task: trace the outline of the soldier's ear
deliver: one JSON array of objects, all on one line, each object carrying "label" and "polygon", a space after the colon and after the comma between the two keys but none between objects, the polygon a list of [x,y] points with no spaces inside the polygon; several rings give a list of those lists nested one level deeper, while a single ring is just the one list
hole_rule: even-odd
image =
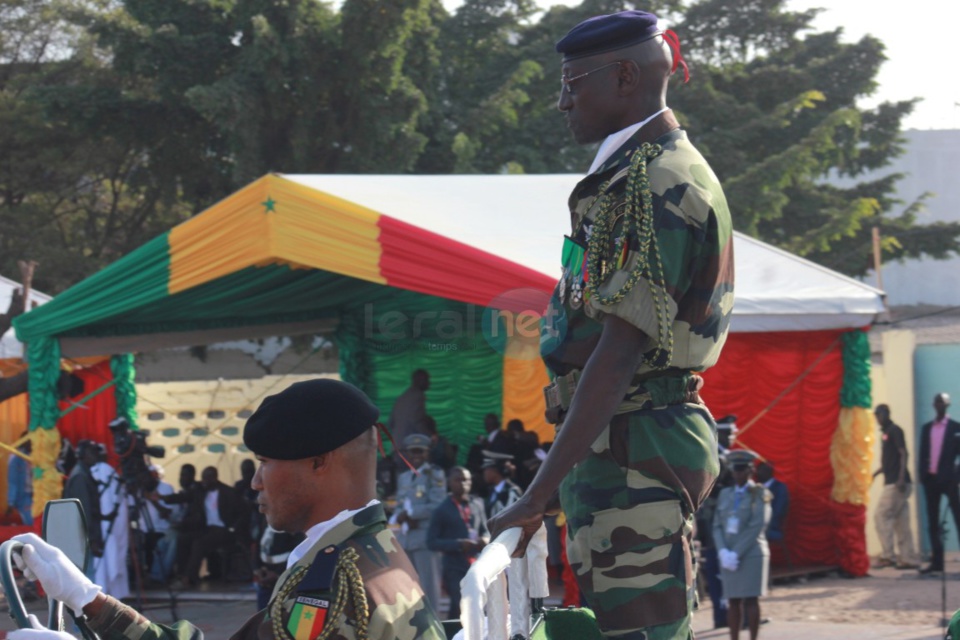
[{"label": "soldier's ear", "polygon": [[312,469],[317,470],[321,469],[327,466],[329,457],[326,453],[312,458]]}]

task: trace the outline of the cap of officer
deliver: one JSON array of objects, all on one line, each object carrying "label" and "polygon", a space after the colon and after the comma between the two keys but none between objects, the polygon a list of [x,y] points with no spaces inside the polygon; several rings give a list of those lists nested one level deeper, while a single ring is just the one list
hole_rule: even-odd
[{"label": "cap of officer", "polygon": [[512,455],[508,453],[504,453],[488,450],[483,450],[483,461],[481,467],[483,469],[493,467],[501,467],[504,463],[513,459]]},{"label": "cap of officer", "polygon": [[718,431],[728,430],[735,433],[737,430],[736,424],[737,416],[733,414],[722,417],[716,421]]},{"label": "cap of officer", "polygon": [[746,450],[738,449],[730,451],[726,454],[727,463],[734,469],[741,470],[750,467],[757,456],[754,452]]},{"label": "cap of officer", "polygon": [[280,393],[266,397],[246,423],[243,435],[244,444],[257,455],[280,460],[303,459],[333,451],[357,437],[375,424],[379,416],[379,410],[361,390],[351,384],[326,378],[297,382]]},{"label": "cap of officer", "polygon": [[631,46],[650,39],[663,32],[658,27],[658,18],[654,14],[638,10],[629,10],[611,14],[592,17],[576,25],[560,40],[556,43],[556,51],[564,56],[564,62],[620,49]]},{"label": "cap of officer", "polygon": [[431,441],[430,437],[423,434],[415,433],[404,438],[403,445],[406,450],[417,449],[428,450],[431,445]]}]

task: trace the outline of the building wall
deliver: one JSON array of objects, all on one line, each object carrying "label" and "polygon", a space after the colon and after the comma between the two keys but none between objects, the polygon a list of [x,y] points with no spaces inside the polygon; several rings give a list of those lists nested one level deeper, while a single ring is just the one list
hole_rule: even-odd
[{"label": "building wall", "polygon": [[[905,440],[908,444],[908,467],[915,476],[916,460],[916,437],[917,428],[915,419],[914,384],[914,364],[915,336],[911,330],[886,331],[882,335],[882,362],[872,364],[873,405],[886,404],[890,407],[892,419],[904,430]],[[882,550],[874,524],[875,508],[879,500],[883,485],[882,476],[878,476],[871,485],[867,514],[867,539],[868,553],[872,556],[879,556]],[[915,543],[917,534],[921,534],[919,503],[915,484],[913,498],[910,502]],[[880,467],[881,438],[875,438],[874,450],[875,469]]]},{"label": "building wall", "polygon": [[[919,433],[922,425],[934,418],[933,399],[936,393],[947,392],[955,402],[960,398],[960,344],[932,344],[917,346],[914,357],[915,381],[914,415],[917,428],[912,440],[913,444],[911,472],[916,474],[916,456],[915,452],[919,451]],[[950,518],[947,523],[948,532],[946,548],[950,550],[958,550],[957,524]],[[919,499],[921,524],[926,522],[926,506],[923,499]],[[922,543],[925,550],[929,549],[928,536],[923,525]],[[958,416],[958,409],[956,404],[948,412],[955,420]],[[939,508],[943,509],[946,500],[942,500]]]},{"label": "building wall", "polygon": [[[960,181],[956,178],[960,165],[960,130],[935,130],[927,131],[911,130],[904,133],[907,142],[904,155],[872,177],[900,172],[905,176],[896,184],[896,194],[905,207],[926,192],[933,196],[926,201],[926,210],[918,216],[918,222],[960,222]],[[881,271],[884,289],[888,295],[888,303],[892,306],[922,304],[953,306],[960,305],[960,256],[942,261],[926,258],[908,260],[902,263],[891,262],[883,265]],[[871,274],[863,279],[872,285],[876,283],[875,275]]]},{"label": "building wall", "polygon": [[[277,393],[298,381],[318,378],[316,374],[268,376],[255,379],[215,380],[140,383],[136,385],[138,394],[137,411],[140,428],[149,430],[147,445],[160,445],[166,448],[166,456],[153,461],[164,470],[165,480],[177,488],[180,469],[186,462],[196,466],[198,476],[205,466],[215,466],[218,470],[220,480],[230,485],[240,479],[239,467],[242,459],[254,457],[242,444],[242,434],[246,419],[257,408],[264,397]],[[331,373],[321,377],[338,377]]]}]

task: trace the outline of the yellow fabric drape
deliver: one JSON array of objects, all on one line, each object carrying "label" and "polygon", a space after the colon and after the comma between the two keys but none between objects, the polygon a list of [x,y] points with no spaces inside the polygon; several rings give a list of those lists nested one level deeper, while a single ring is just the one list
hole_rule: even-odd
[{"label": "yellow fabric drape", "polygon": [[272,220],[272,254],[292,265],[322,270],[380,284],[387,283],[380,270],[381,245],[379,241],[380,229],[378,225],[380,214],[356,204],[275,176],[269,176],[271,195],[277,202],[277,214]]},{"label": "yellow fabric drape", "polygon": [[171,295],[217,279],[270,258],[270,213],[265,213],[269,190],[269,176],[260,179],[218,203],[209,210],[173,228],[169,233],[170,271],[168,289]]},{"label": "yellow fabric drape", "polygon": [[[17,441],[22,433],[28,429],[28,394],[20,394],[0,403],[0,441],[6,444],[11,444]],[[11,454],[0,450],[0,476],[4,489],[0,493],[0,511],[5,512],[7,507],[7,471]]]},{"label": "yellow fabric drape", "polygon": [[61,449],[61,439],[59,431],[55,428],[39,428],[31,432],[32,444],[32,456],[34,460],[34,474],[32,515],[36,518],[42,515],[44,507],[48,501],[61,498],[63,489],[63,479],[55,465]]},{"label": "yellow fabric drape", "polygon": [[545,403],[542,389],[549,384],[549,377],[545,366],[539,355],[539,347],[531,345],[528,340],[513,335],[508,340],[508,345],[503,361],[503,409],[502,414],[504,423],[515,418],[520,419],[524,424],[525,431],[537,432],[541,444],[554,441],[555,436],[555,428],[544,419]]},{"label": "yellow fabric drape", "polygon": [[387,283],[380,271],[379,214],[356,204],[308,188],[274,174],[258,180],[213,206],[205,212],[175,227],[169,234],[170,268],[169,292],[173,294],[214,280],[251,266],[286,264],[294,268],[318,269],[381,284]]},{"label": "yellow fabric drape", "polygon": [[839,424],[832,440],[830,454],[831,462],[834,472],[834,484],[831,496],[836,502],[858,505],[866,505],[868,501],[868,493],[872,479],[873,447],[876,430],[873,415],[869,409],[861,407],[841,407],[839,417]]}]

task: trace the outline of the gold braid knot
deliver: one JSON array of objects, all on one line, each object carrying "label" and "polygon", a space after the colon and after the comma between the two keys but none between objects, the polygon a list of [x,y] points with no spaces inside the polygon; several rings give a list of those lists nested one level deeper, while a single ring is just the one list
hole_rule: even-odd
[{"label": "gold braid knot", "polygon": [[655,232],[651,189],[646,163],[662,154],[662,146],[644,142],[639,150],[633,154],[627,176],[623,227],[615,245],[618,254],[629,240],[631,231],[636,234],[638,245],[636,261],[623,285],[609,296],[600,293],[600,286],[608,280],[614,269],[606,269],[605,258],[614,230],[616,196],[609,192],[611,184],[609,180],[602,185],[597,199],[599,203],[588,245],[586,294],[602,306],[615,305],[624,299],[642,277],[648,280],[653,296],[658,324],[657,344],[652,354],[644,357],[644,361],[655,370],[669,367],[674,341],[672,322],[669,313],[668,295],[660,251]]},{"label": "gold braid knot", "polygon": [[[370,613],[363,581],[357,565],[360,556],[354,548],[346,548],[341,551],[335,568],[337,583],[335,588],[336,598],[328,614],[328,622],[338,620],[344,612],[349,598],[352,600],[355,611],[356,633],[357,640],[368,640],[368,628]],[[278,640],[285,639],[296,640],[282,624],[283,603],[307,573],[307,567],[301,567],[292,573],[278,593],[270,609],[274,637]],[[327,640],[338,630],[337,625],[327,623],[315,640]]]}]

